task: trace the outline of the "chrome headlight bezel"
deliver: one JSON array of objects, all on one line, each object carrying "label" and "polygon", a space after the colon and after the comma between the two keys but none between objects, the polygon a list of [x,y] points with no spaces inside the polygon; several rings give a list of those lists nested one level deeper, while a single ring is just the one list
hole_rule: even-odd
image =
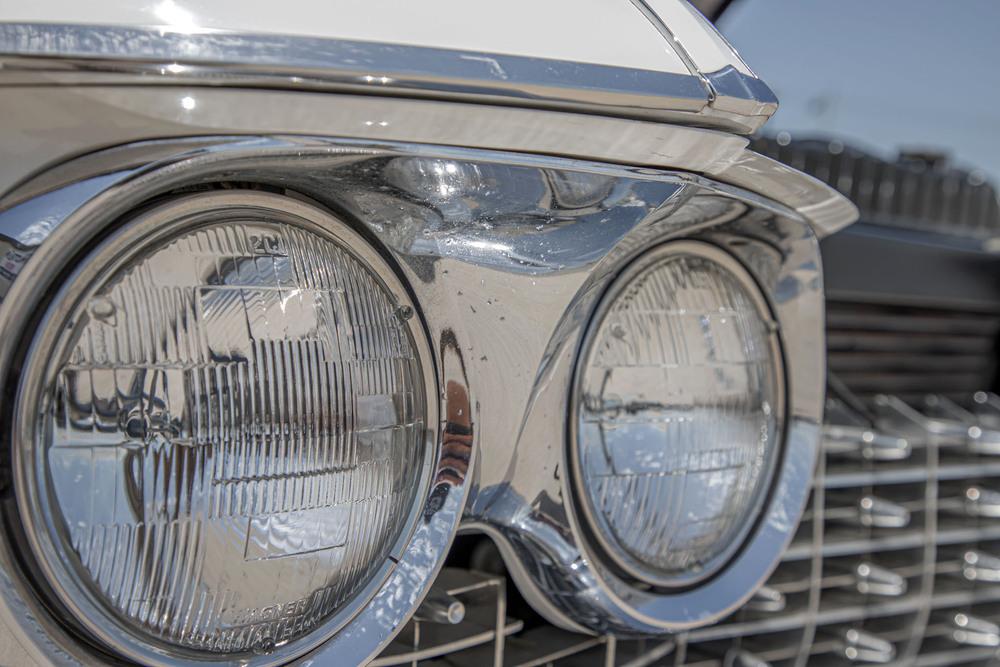
[{"label": "chrome headlight bezel", "polygon": [[[681,239],[667,242],[649,249],[626,264],[609,284],[593,312],[581,342],[572,382],[568,428],[568,445],[574,491],[572,499],[573,507],[585,519],[581,523],[587,537],[585,546],[592,551],[594,558],[617,570],[624,580],[632,579],[639,586],[647,585],[665,591],[694,588],[723,570],[756,528],[761,512],[769,497],[776,470],[781,466],[787,408],[784,356],[770,304],[750,272],[732,255],[717,246],[701,241]],[[579,423],[584,381],[587,369],[584,362],[589,357],[604,319],[619,297],[632,283],[635,278],[658,263],[680,255],[706,259],[735,280],[749,298],[767,332],[771,376],[774,380],[776,436],[766,455],[767,460],[752,498],[746,521],[724,549],[712,558],[699,570],[665,576],[632,556],[610,536],[614,529],[594,506],[591,492],[586,486],[585,475],[582,468]]]},{"label": "chrome headlight bezel", "polygon": [[[55,517],[39,491],[33,468],[37,410],[30,409],[44,390],[44,360],[59,336],[56,324],[63,321],[76,302],[100,277],[114,272],[135,246],[155,244],[187,227],[224,220],[285,220],[334,241],[363,261],[406,313],[404,318],[419,358],[421,387],[426,398],[425,451],[417,493],[405,516],[405,524],[375,575],[351,600],[306,635],[257,655],[244,655],[241,664],[276,665],[312,652],[323,652],[338,644],[360,662],[372,655],[387,638],[391,630],[412,613],[429,582],[417,580],[413,572],[436,572],[442,563],[458,522],[467,488],[463,474],[455,475],[454,466],[443,455],[440,437],[438,364],[432,353],[419,307],[397,272],[373,244],[332,213],[304,200],[258,191],[227,190],[180,196],[147,212],[123,217],[124,223],[101,224],[101,205],[80,212],[83,219],[61,227],[55,236],[65,236],[63,244],[47,244],[45,250],[62,255],[70,269],[67,276],[59,276],[63,264],[37,260],[27,264],[10,296],[17,300],[19,288],[27,288],[29,299],[6,302],[5,331],[19,322],[26,341],[11,422],[15,498],[21,527],[18,533],[34,556],[26,559],[27,584],[62,611],[66,619],[115,653],[145,664],[202,663],[211,654],[150,641],[113,620],[85,586],[64,568],[64,545],[52,539],[52,530],[44,526]],[[119,257],[113,264],[80,260],[77,248],[97,247],[83,258]],[[42,286],[51,285],[52,298],[45,298]],[[31,316],[35,309],[45,312],[39,319]],[[441,494],[444,483],[454,495]],[[410,602],[401,605],[400,593]]]},{"label": "chrome headlight bezel", "polygon": [[[450,494],[428,498],[420,528],[425,553],[404,558],[390,576],[397,597],[385,586],[350,624],[311,655],[361,662],[386,643],[429,586],[441,562],[430,552],[449,542],[464,508],[463,529],[484,531],[496,540],[517,586],[536,610],[564,629],[635,636],[677,631],[709,623],[734,610],[772,570],[795,529],[809,490],[817,450],[823,391],[822,284],[817,241],[808,221],[794,211],[747,192],[690,174],[533,155],[325,138],[221,137],[199,140],[195,148],[185,142],[132,145],[141,166],[108,175],[104,153],[88,159],[69,165],[91,175],[89,180],[56,189],[48,200],[64,207],[55,220],[0,307],[0,325],[11,322],[21,331],[46,284],[28,285],[28,276],[52,276],[37,267],[66,265],[81,240],[96,238],[104,227],[146,201],[177,188],[240,178],[297,193],[347,216],[388,254],[423,312],[437,367],[443,449],[460,448],[464,458],[437,462],[440,478],[457,479]],[[622,576],[591,553],[572,503],[566,430],[576,352],[593,308],[614,276],[646,248],[683,239],[697,239],[725,249],[748,269],[772,304],[786,356],[788,406],[785,456],[757,531],[730,566],[700,586],[666,595]],[[74,645],[42,608],[35,606],[37,619],[20,623],[29,631],[58,637],[61,648]],[[0,223],[19,230],[37,220],[28,207],[0,212]],[[421,182],[402,184],[381,169],[384,162],[410,164]],[[3,590],[6,611],[28,598],[23,588]],[[11,341],[0,339],[0,375],[13,358]],[[2,549],[3,568],[13,560],[8,549]],[[477,176],[467,183],[457,177],[465,172]]]},{"label": "chrome headlight bezel", "polygon": [[[575,590],[574,602],[586,599],[588,603],[554,618],[565,627],[638,636],[683,631],[717,622],[740,607],[771,574],[793,537],[811,489],[818,448],[825,370],[821,265],[818,245],[807,225],[786,210],[759,200],[733,200],[730,215],[723,215],[708,196],[698,205],[714,211],[711,224],[686,230],[658,220],[637,229],[594,271],[563,320],[570,323],[555,349],[552,375],[570,378],[575,371],[580,346],[597,303],[618,274],[648,248],[674,243],[705,242],[724,250],[746,269],[770,306],[783,356],[785,404],[783,445],[766,500],[752,530],[724,567],[696,585],[671,589],[652,586],[629,575],[592,545],[592,532],[584,515],[575,508],[577,492],[572,474],[562,475],[559,487],[569,510],[565,517],[566,533],[559,570],[573,573],[566,587]],[[541,428],[544,413],[561,409],[570,414],[574,383],[567,379],[567,391],[560,402],[551,397],[533,408],[528,429]],[[573,470],[569,419],[565,424],[560,470]],[[531,577],[531,563],[525,569],[513,568],[514,578]],[[530,522],[522,517],[520,531]],[[530,520],[543,522],[540,513]],[[540,608],[543,601],[530,598]]]}]

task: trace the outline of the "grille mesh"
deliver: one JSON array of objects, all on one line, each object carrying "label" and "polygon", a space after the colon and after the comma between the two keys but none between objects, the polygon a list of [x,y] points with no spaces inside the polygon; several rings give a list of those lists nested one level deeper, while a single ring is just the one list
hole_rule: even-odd
[{"label": "grille mesh", "polygon": [[[670,664],[704,667],[730,665],[868,664],[879,662],[922,665],[996,664],[998,635],[992,621],[1000,615],[1000,570],[990,557],[1000,554],[1000,506],[988,491],[1000,488],[1000,449],[991,452],[985,442],[998,435],[987,430],[1000,426],[996,407],[978,405],[969,397],[974,409],[966,411],[937,394],[912,404],[893,396],[880,396],[871,402],[873,425],[835,398],[830,402],[823,457],[818,465],[814,491],[801,526],[777,570],[759,595],[727,622],[679,636]],[[981,491],[979,503],[969,499],[972,488]],[[978,633],[964,631],[961,621],[978,627]],[[885,438],[880,447],[871,447],[874,436]],[[1000,403],[993,395],[979,394],[979,398]]]},{"label": "grille mesh", "polygon": [[681,636],[674,653],[675,665],[787,665],[892,663],[914,665],[995,664],[1000,636],[992,620],[1000,617],[1000,582],[1000,562],[990,558],[1000,554],[1000,501],[989,493],[1000,486],[1000,399],[978,390],[991,385],[998,320],[994,315],[852,303],[830,303],[828,310],[829,368],[844,396],[829,400],[823,446],[811,499],[797,534],[772,578],[754,600],[725,623]]},{"label": "grille mesh", "polygon": [[[520,632],[516,622],[506,621],[511,636],[492,649],[493,665],[666,665],[696,667],[740,667],[887,664],[891,665],[1000,665],[1000,492],[1000,397],[980,390],[991,381],[998,317],[954,311],[833,303],[828,321],[832,369],[842,377],[840,395],[830,399],[814,487],[801,525],[776,571],[757,595],[742,609],[722,623],[672,637],[629,642],[587,637],[545,627]],[[910,360],[919,354],[947,361],[974,354],[982,365],[949,386],[947,370],[929,370]],[[438,648],[448,658],[419,664],[489,665],[486,649],[450,650],[442,643]],[[864,363],[855,363],[854,355],[867,355]],[[885,384],[861,382],[871,377]]]}]

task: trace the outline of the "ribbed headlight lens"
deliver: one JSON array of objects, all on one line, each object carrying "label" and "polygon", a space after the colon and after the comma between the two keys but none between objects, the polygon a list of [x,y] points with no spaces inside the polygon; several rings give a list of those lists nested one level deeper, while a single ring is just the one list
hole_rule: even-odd
[{"label": "ribbed headlight lens", "polygon": [[781,442],[783,393],[780,353],[767,306],[749,274],[727,254],[706,244],[686,242],[663,246],[638,259],[617,278],[602,301],[584,345],[577,372],[574,465],[583,508],[599,544],[618,566],[641,581],[658,586],[688,585],[713,574],[736,552],[762,507]]},{"label": "ribbed headlight lens", "polygon": [[362,596],[386,569],[397,541],[417,517],[414,502],[427,476],[425,379],[408,320],[413,308],[398,301],[403,290],[337,237],[288,215],[265,214],[250,207],[217,219],[190,212],[165,235],[162,221],[123,250],[98,250],[87,260],[98,267],[68,302],[53,304],[51,347],[34,353],[44,371],[27,477],[33,479],[28,515],[35,517],[36,545],[65,601],[107,634],[128,633],[169,655],[173,649],[230,658],[249,652],[269,652],[305,636]]}]

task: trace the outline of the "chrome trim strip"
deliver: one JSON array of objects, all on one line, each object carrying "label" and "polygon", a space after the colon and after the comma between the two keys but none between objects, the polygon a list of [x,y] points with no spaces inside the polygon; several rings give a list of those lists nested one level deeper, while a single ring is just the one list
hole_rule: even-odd
[{"label": "chrome trim strip", "polygon": [[[733,100],[716,110],[710,80],[699,74],[691,75],[528,57],[323,38],[213,32],[181,33],[164,29],[97,25],[0,23],[0,84],[37,83],[53,76],[95,77],[113,75],[118,81],[131,76],[130,82],[262,87],[301,90],[318,90],[466,101],[546,109],[570,110],[611,116],[692,123],[750,135],[764,123],[768,114],[750,113],[743,119],[740,110],[763,110],[774,96],[758,79],[727,89]],[[736,78],[752,79],[734,70]]]},{"label": "chrome trim strip", "polygon": [[760,79],[746,75],[732,66],[728,66],[718,71],[703,75],[714,93],[712,104],[713,108],[747,116],[761,116],[766,120],[776,112],[778,107],[778,99],[770,88]]},{"label": "chrome trim strip", "polygon": [[645,0],[630,0],[631,4],[636,8],[661,36],[664,40],[681,59],[692,74],[698,75],[703,84],[708,88],[707,82],[699,74],[699,69],[691,56],[669,27],[649,5]]},{"label": "chrome trim strip", "polygon": [[164,29],[117,26],[0,23],[0,54],[19,56],[36,56],[54,60],[20,67],[35,70],[48,67],[161,76],[167,81],[196,81],[211,85],[240,85],[249,79],[290,88],[324,87],[370,94],[482,100],[515,105],[554,108],[581,105],[592,111],[630,117],[655,115],[662,110],[698,112],[708,104],[708,95],[699,77],[674,73],[508,55],[312,37],[210,32],[187,34]]},{"label": "chrome trim strip", "polygon": [[[794,209],[809,219],[818,236],[825,236],[855,221],[858,212],[852,203],[829,186],[787,166],[748,150],[746,138],[702,129],[593,115],[448,102],[351,95],[318,95],[260,90],[140,86],[34,86],[20,88],[17,95],[0,95],[0,116],[21,132],[0,138],[0,193],[5,193],[26,175],[79,154],[156,137],[238,134],[298,134],[350,137],[377,143],[386,141],[457,146],[559,156],[639,167],[678,169],[698,173],[750,191]],[[0,208],[11,205],[10,196],[0,195]]]},{"label": "chrome trim strip", "polygon": [[778,100],[767,84],[758,78],[744,74],[731,65],[717,72],[707,73],[701,71],[694,59],[671,29],[645,0],[630,0],[636,8],[646,18],[683,61],[690,71],[697,76],[709,93],[709,107],[702,113],[714,115],[721,123],[724,118],[740,117],[753,134],[778,110]]}]

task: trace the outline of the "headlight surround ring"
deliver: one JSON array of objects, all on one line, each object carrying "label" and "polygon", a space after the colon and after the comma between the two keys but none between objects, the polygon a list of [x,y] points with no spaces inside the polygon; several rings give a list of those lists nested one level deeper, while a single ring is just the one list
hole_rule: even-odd
[{"label": "headlight surround ring", "polygon": [[[415,498],[405,515],[405,524],[375,573],[358,593],[311,631],[284,644],[239,657],[251,664],[275,665],[317,649],[322,651],[358,624],[372,623],[378,596],[401,576],[411,579],[406,586],[414,601],[406,613],[412,612],[421,593],[406,568],[415,558],[421,567],[439,568],[458,519],[443,517],[450,528],[443,533],[438,525],[429,545],[425,524],[429,506],[439,510],[441,502],[433,482],[443,466],[438,434],[439,395],[435,364],[417,306],[392,268],[371,244],[330,213],[298,199],[256,191],[228,190],[181,196],[144,212],[109,233],[87,257],[120,257],[138,244],[148,248],[171,238],[188,225],[247,220],[256,223],[283,220],[331,240],[363,262],[405,313],[411,340],[419,359],[421,389],[425,397],[424,451]],[[148,641],[148,637],[132,634],[112,620],[97,599],[63,565],[67,560],[52,560],[66,546],[53,539],[51,506],[33,500],[45,498],[32,471],[38,412],[27,408],[46,391],[43,374],[35,371],[46,366],[45,353],[55,348],[59,331],[54,322],[63,322],[82,296],[94,286],[107,280],[114,270],[94,262],[81,262],[63,282],[37,327],[27,353],[13,413],[15,488],[19,513],[24,523],[23,534],[36,556],[31,564],[43,592],[69,611],[85,630],[115,651],[146,664],[204,661],[211,654]],[[353,649],[370,656],[386,636],[374,633],[375,646],[354,640]],[[463,484],[457,484],[456,494],[464,499]]]},{"label": "headlight surround ring", "polygon": [[[559,341],[574,346],[561,355],[567,390],[562,401],[566,415],[573,415],[574,377],[587,329],[605,292],[622,271],[651,248],[668,244],[692,242],[710,245],[733,257],[751,276],[770,307],[783,359],[785,405],[781,406],[784,437],[767,498],[753,528],[725,566],[696,585],[667,588],[650,585],[625,572],[599,548],[582,509],[573,470],[574,419],[565,419],[561,469],[571,473],[559,477],[566,508],[567,547],[561,570],[574,573],[572,585],[594,602],[585,608],[596,616],[581,623],[582,613],[550,614],[566,628],[637,637],[684,631],[717,622],[746,602],[777,566],[796,529],[811,490],[819,446],[819,420],[825,365],[819,353],[823,348],[821,284],[817,242],[800,221],[787,216],[777,228],[780,234],[772,245],[759,241],[752,234],[756,223],[738,221],[688,233],[651,228],[635,235],[615,257],[608,257],[602,270],[595,272],[568,317],[574,321],[571,335]],[[525,579],[531,572],[513,569],[515,575]]]},{"label": "headlight surround ring", "polygon": [[[583,338],[573,376],[568,433],[569,458],[573,482],[573,505],[582,516],[581,526],[598,557],[622,575],[640,585],[664,590],[693,588],[722,570],[743,545],[758,522],[769,495],[784,447],[786,403],[784,356],[771,308],[751,273],[731,255],[711,243],[693,240],[671,240],[647,250],[624,266],[606,288],[597,305]],[[744,298],[759,320],[761,338],[768,354],[765,385],[770,385],[772,401],[765,401],[766,419],[773,432],[763,454],[762,469],[754,480],[749,507],[739,528],[730,531],[728,543],[703,564],[686,572],[665,573],[638,558],[616,535],[624,526],[611,525],[604,512],[595,506],[594,490],[588,487],[588,476],[585,471],[581,424],[587,373],[608,316],[628,290],[668,263],[687,259],[703,261],[734,287],[738,297]],[[632,467],[644,465],[641,461],[627,461]],[[692,367],[677,363],[678,370]]]}]

